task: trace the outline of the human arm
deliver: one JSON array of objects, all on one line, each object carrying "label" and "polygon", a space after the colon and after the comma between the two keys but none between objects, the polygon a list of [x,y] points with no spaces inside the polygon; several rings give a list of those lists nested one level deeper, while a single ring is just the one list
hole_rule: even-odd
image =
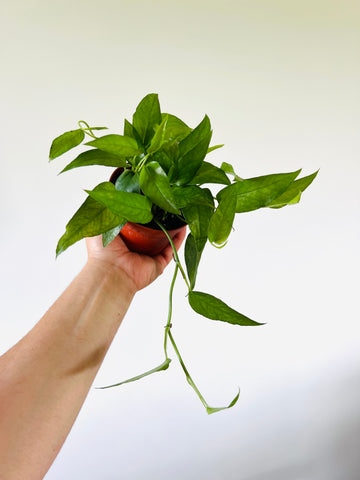
[{"label": "human arm", "polygon": [[[0,358],[0,480],[39,480],[43,478],[63,444],[78,414],[107,351],[136,292],[148,285],[160,275],[172,258],[172,250],[170,246],[154,258],[130,252],[119,237],[103,249],[100,237],[87,238],[88,260],[84,268],[50,309],[28,334]],[[185,235],[184,230],[174,238],[175,248],[179,247]]]}]

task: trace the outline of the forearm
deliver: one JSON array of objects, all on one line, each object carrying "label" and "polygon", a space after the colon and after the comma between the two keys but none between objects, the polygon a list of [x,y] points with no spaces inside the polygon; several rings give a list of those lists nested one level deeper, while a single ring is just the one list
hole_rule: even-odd
[{"label": "forearm", "polygon": [[105,355],[135,293],[134,285],[121,270],[111,267],[107,271],[103,265],[92,262],[87,264],[79,275],[28,335],[4,355],[0,360],[0,479],[12,480],[23,479],[35,480],[43,478],[62,445],[73,424]]}]

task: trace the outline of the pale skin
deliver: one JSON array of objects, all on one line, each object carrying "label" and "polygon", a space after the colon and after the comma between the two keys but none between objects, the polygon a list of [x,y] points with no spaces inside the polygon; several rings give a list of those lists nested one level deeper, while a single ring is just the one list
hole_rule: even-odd
[{"label": "pale skin", "polygon": [[[101,237],[86,238],[88,261],[80,273],[55,303],[29,333],[0,358],[0,480],[39,480],[43,478],[56,457],[73,425],[109,347],[136,292],[151,284],[164,270],[171,260],[173,252],[170,245],[155,257],[130,252],[119,237],[106,247],[102,247]],[[175,249],[179,248],[186,234],[184,229],[174,239]]]}]

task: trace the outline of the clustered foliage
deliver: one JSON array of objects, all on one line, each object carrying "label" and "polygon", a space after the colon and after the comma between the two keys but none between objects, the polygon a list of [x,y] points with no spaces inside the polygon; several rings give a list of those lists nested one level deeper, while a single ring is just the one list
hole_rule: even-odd
[{"label": "clustered foliage", "polygon": [[[82,143],[87,135],[93,139],[85,144],[91,148],[79,154],[62,172],[79,167],[98,165],[123,168],[123,171],[114,184],[108,181],[101,183],[88,193],[87,198],[66,226],[66,231],[58,242],[57,255],[82,238],[102,234],[104,247],[113,240],[128,221],[142,224],[164,230],[166,235],[168,217],[179,218],[179,225],[188,224],[190,230],[185,245],[186,276],[174,247],[176,267],[170,291],[170,308],[164,343],[165,361],[154,369],[117,385],[138,379],[155,372],[168,368],[170,361],[167,354],[167,339],[169,338],[184,370],[189,383],[193,387],[209,413],[223,409],[209,407],[193,382],[182,360],[170,329],[172,294],[176,276],[179,269],[189,289],[189,303],[193,310],[208,318],[238,325],[258,325],[260,324],[237,312],[212,295],[194,290],[199,263],[207,241],[217,247],[224,247],[231,232],[236,213],[248,212],[266,207],[279,208],[299,202],[302,192],[312,183],[317,173],[298,179],[301,170],[293,172],[273,174],[247,179],[240,178],[229,163],[222,163],[220,168],[205,160],[208,153],[223,145],[210,146],[212,132],[209,118],[205,116],[198,126],[192,129],[174,115],[161,112],[157,94],[149,94],[138,104],[131,123],[125,119],[123,135],[111,134],[98,137],[94,133],[107,127],[91,127],[84,121],[79,122],[79,128],[65,133],[54,140],[50,150],[50,161]],[[237,402],[238,394],[227,408],[233,406]],[[215,184],[217,192],[214,196],[211,189]]]}]

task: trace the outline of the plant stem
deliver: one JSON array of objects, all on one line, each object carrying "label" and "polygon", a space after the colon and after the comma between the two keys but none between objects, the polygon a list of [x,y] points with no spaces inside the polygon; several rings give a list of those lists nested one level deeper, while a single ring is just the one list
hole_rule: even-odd
[{"label": "plant stem", "polygon": [[[93,132],[91,128],[88,124],[88,123],[82,120],[78,122],[79,127],[84,131],[84,133],[95,139],[97,139],[96,135]],[[85,128],[81,125],[83,124],[88,128]]]},{"label": "plant stem", "polygon": [[168,334],[168,335],[172,344],[179,361],[184,372],[186,376],[187,381],[194,390],[198,396],[205,408],[209,407],[207,403],[197,387],[191,377],[183,361],[172,334],[170,330],[169,329]]},{"label": "plant stem", "polygon": [[188,288],[189,292],[191,291],[190,285],[188,281],[185,273],[180,261],[177,251],[173,242],[170,236],[166,230],[159,221],[154,218],[154,220],[157,224],[163,231],[167,237],[171,246],[172,246],[173,251],[174,255],[174,259],[179,268]]},{"label": "plant stem", "polygon": [[171,326],[172,310],[172,300],[174,287],[177,276],[178,271],[179,269],[178,264],[176,264],[171,284],[170,288],[169,297],[169,301],[168,316],[167,323],[165,328],[164,345],[164,349],[166,360],[168,359],[167,350],[167,340],[168,334],[170,331]]}]

